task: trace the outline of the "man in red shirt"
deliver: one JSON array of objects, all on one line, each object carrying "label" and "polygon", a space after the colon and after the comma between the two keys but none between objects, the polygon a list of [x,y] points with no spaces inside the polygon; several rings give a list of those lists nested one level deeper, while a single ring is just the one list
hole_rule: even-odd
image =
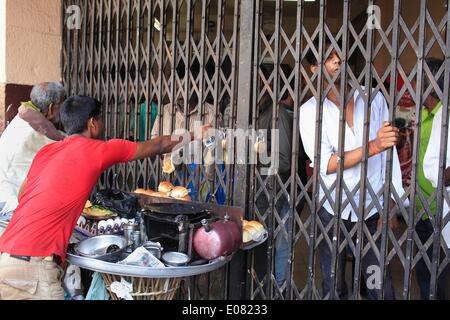
[{"label": "man in red shirt", "polygon": [[[92,98],[80,96],[75,96],[66,100],[60,111],[61,120],[69,136],[62,141],[45,146],[36,155],[19,194],[19,204],[12,219],[0,240],[0,299],[65,299],[61,283],[63,272],[59,264],[64,262],[68,243],[77,221],[91,192],[102,172],[112,165],[167,153],[182,142],[181,137],[165,136],[139,143],[116,139],[104,141],[98,139],[103,133],[103,124],[101,118],[101,104]],[[205,131],[209,129],[211,125],[205,125],[195,135],[191,132],[191,139],[201,139]]]}]

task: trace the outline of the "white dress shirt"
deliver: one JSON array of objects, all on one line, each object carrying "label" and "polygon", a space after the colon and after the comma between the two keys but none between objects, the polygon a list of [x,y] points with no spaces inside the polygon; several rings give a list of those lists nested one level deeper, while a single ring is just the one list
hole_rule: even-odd
[{"label": "white dress shirt", "polygon": [[[329,190],[338,177],[336,173],[327,174],[328,163],[332,155],[338,153],[339,121],[339,108],[326,97],[323,106],[322,133],[320,163],[320,175]],[[314,162],[315,148],[316,112],[318,106],[314,97],[300,107],[300,132],[306,154]],[[365,103],[363,98],[357,90],[354,95],[354,126],[352,130],[346,122],[344,151],[349,151],[362,147],[363,139]],[[367,169],[367,179],[376,195],[383,187],[385,178],[386,160],[386,151],[369,158]],[[374,140],[384,121],[388,121],[388,109],[384,97],[379,92],[372,102],[370,120],[369,141]],[[343,181],[351,192],[360,183],[361,163],[343,171]],[[393,163],[392,180],[397,194],[401,197],[405,192],[402,185],[402,179],[397,152],[394,146],[393,155]],[[349,202],[346,207],[342,209],[342,218],[346,220],[350,217],[352,222],[357,221],[357,214]],[[334,209],[327,200],[323,206],[330,214],[334,214]],[[357,207],[359,206],[359,189],[352,195]],[[366,208],[371,204],[372,198],[367,190],[366,197]],[[367,215],[366,219],[379,212],[374,206]],[[342,204],[347,200],[346,192],[342,189]],[[320,199],[324,198],[324,192],[321,186],[320,191]],[[335,188],[330,195],[335,202]],[[383,207],[383,195],[380,195],[380,203]]]},{"label": "white dress shirt", "polygon": [[0,213],[6,213],[15,210],[18,204],[18,192],[28,172],[35,155],[42,147],[49,143],[55,142],[44,135],[36,131],[25,121],[17,115],[11,122],[0,137],[0,203],[5,202],[5,205],[3,209],[0,208]]},{"label": "white dress shirt", "polygon": [[[431,134],[429,142],[424,158],[423,164],[424,174],[427,179],[431,182],[434,188],[437,188],[439,171],[439,163],[440,149],[441,145],[440,141],[442,125],[442,114],[443,106],[435,115],[433,121]],[[442,235],[446,242],[448,247],[450,247],[450,222],[445,226],[443,226]],[[447,148],[446,161],[447,167],[450,166],[450,139],[447,143]],[[443,219],[447,215],[450,209],[448,205],[446,200],[444,198],[443,215]],[[450,190],[450,186],[445,189],[449,192]]]}]

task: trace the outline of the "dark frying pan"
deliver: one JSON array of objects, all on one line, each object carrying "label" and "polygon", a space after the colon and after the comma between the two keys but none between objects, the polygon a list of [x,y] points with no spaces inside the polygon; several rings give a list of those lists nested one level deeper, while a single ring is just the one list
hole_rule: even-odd
[{"label": "dark frying pan", "polygon": [[153,203],[149,204],[146,204],[144,208],[155,213],[158,213],[172,215],[192,215],[206,212],[207,210],[203,207],[199,205],[190,203]]}]

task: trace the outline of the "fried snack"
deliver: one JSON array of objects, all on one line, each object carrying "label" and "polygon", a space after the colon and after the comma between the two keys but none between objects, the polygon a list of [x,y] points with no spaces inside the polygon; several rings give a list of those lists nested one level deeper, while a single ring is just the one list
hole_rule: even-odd
[{"label": "fried snack", "polygon": [[174,187],[172,183],[168,181],[163,181],[165,182],[161,182],[158,187],[158,192],[168,193],[171,192]]},{"label": "fried snack", "polygon": [[92,207],[92,204],[90,200],[87,200],[84,208],[88,208]]},{"label": "fried snack", "polygon": [[113,212],[109,210],[99,206],[94,205],[94,206],[89,207],[84,209],[83,212],[86,216],[95,217],[104,217],[113,216],[117,215]]},{"label": "fried snack", "polygon": [[267,146],[265,142],[261,141],[256,141],[254,145],[254,149],[257,154],[261,154],[267,151]]},{"label": "fried snack", "polygon": [[172,158],[170,154],[166,154],[164,157],[163,164],[163,173],[171,174],[172,173],[175,171],[175,167],[173,163]]}]

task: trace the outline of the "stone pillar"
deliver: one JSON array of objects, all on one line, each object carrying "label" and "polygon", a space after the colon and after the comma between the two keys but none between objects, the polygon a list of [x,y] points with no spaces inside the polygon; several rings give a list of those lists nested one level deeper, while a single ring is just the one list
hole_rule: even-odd
[{"label": "stone pillar", "polygon": [[60,68],[61,30],[61,6],[60,1],[52,0],[0,0],[0,134],[16,114],[20,102],[29,100],[29,94],[33,85],[40,82],[55,81],[61,81]]}]

